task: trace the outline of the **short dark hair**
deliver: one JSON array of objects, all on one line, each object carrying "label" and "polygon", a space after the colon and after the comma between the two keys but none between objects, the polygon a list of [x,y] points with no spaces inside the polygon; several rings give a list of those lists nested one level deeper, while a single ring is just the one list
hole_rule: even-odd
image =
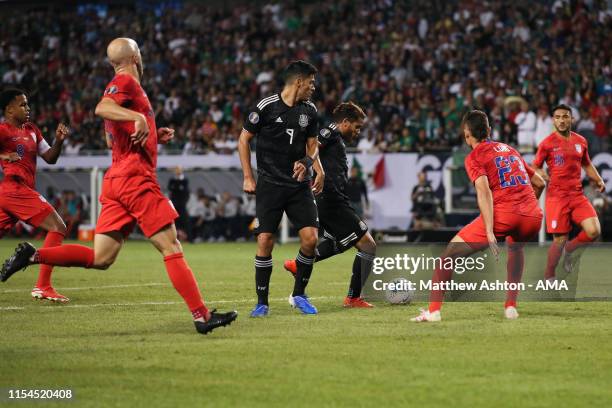
[{"label": "short dark hair", "polygon": [[333,120],[336,122],[340,122],[345,119],[348,119],[351,123],[359,120],[364,120],[366,117],[366,115],[362,108],[353,102],[351,101],[341,103],[335,107],[332,113]]},{"label": "short dark hair", "polygon": [[569,111],[570,116],[572,116],[572,111],[571,107],[565,104],[558,104],[560,105],[556,105],[552,110],[551,113],[554,117],[554,113],[558,110],[564,110]]},{"label": "short dark hair", "polygon": [[0,93],[0,112],[3,113],[6,108],[17,96],[22,95],[26,95],[25,91],[17,88],[7,88]]},{"label": "short dark hair", "polygon": [[462,127],[467,126],[473,136],[478,140],[482,140],[486,139],[489,135],[489,125],[488,118],[485,112],[478,110],[471,110],[464,115],[462,122]]},{"label": "short dark hair", "polygon": [[305,77],[317,74],[318,71],[314,65],[302,60],[293,61],[286,66],[283,73],[283,77],[286,84],[290,83],[297,77]]}]

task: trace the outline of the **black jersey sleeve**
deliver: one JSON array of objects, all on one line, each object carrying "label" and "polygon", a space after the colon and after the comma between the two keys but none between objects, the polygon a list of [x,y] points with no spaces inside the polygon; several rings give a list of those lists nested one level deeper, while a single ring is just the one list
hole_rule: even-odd
[{"label": "black jersey sleeve", "polygon": [[244,122],[243,127],[244,129],[253,134],[256,134],[260,132],[262,121],[262,112],[259,108],[255,106],[249,110]]},{"label": "black jersey sleeve", "polygon": [[323,127],[319,132],[318,136],[318,140],[322,148],[324,148],[333,140],[334,136],[332,131],[327,127]]}]

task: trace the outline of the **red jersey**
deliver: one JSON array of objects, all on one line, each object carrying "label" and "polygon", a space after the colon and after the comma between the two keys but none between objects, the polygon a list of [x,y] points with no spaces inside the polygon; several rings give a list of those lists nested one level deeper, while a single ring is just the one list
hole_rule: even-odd
[{"label": "red jersey", "polygon": [[520,154],[513,148],[505,144],[487,140],[478,144],[465,159],[465,166],[467,174],[473,183],[480,176],[486,176],[493,196],[494,212],[505,212],[531,216],[542,215],[533,189],[530,180],[535,171],[527,166]]},{"label": "red jersey", "polygon": [[25,185],[33,189],[35,188],[35,180],[37,155],[45,153],[50,147],[43,137],[39,129],[33,123],[25,123],[22,127],[18,128],[6,122],[0,123],[0,153],[4,154],[14,152],[22,158],[15,162],[9,162],[4,160],[0,161],[3,172],[5,177],[11,176],[20,178]]},{"label": "red jersey", "polygon": [[568,138],[561,137],[557,132],[553,132],[542,141],[539,146],[533,164],[537,167],[541,167],[545,161],[549,170],[550,181],[548,185],[547,192],[547,196],[564,196],[570,194],[582,194],[582,179],[581,168],[591,163],[588,152],[586,139],[577,133],[571,132]]},{"label": "red jersey", "polygon": [[105,120],[105,130],[110,136],[112,140],[112,165],[106,173],[105,178],[120,177],[126,177],[135,175],[156,177],[157,149],[157,131],[153,109],[143,88],[131,75],[123,74],[118,74],[110,82],[105,89],[103,98],[109,98],[115,101],[118,105],[145,115],[149,129],[149,134],[145,146],[135,145],[131,142],[130,136],[134,131],[134,121],[117,121]]}]

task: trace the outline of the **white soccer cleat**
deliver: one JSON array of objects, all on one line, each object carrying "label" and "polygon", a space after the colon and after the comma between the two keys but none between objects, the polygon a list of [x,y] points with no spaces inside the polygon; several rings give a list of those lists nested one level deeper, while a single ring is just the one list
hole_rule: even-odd
[{"label": "white soccer cleat", "polygon": [[411,319],[412,322],[437,322],[441,321],[441,314],[439,310],[432,312],[427,311],[429,310],[420,309],[420,314],[417,316]]},{"label": "white soccer cleat", "polygon": [[508,306],[510,307],[506,307],[504,313],[506,319],[513,320],[518,319],[519,315],[519,314],[516,308],[512,306]]}]

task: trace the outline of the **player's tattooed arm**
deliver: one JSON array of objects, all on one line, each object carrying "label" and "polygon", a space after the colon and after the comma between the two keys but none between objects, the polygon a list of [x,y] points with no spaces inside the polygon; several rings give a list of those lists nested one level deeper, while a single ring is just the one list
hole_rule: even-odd
[{"label": "player's tattooed arm", "polygon": [[587,176],[589,179],[594,181],[597,185],[599,192],[604,192],[606,188],[604,181],[595,167],[592,163],[587,164],[589,165],[583,166],[583,167]]},{"label": "player's tattooed arm", "polygon": [[95,114],[101,118],[113,121],[134,121],[134,132],[130,136],[133,143],[144,146],[147,140],[149,132],[149,128],[145,116],[138,112],[128,109],[122,107],[113,100],[105,96],[98,104],[95,109]]},{"label": "player's tattooed arm", "polygon": [[486,176],[482,175],[477,178],[474,183],[475,185],[477,196],[477,200],[485,226],[487,238],[491,251],[497,260],[498,259],[499,253],[499,249],[496,238],[494,234],[493,227],[494,212],[493,207],[493,199],[491,190]]},{"label": "player's tattooed arm", "polygon": [[239,137],[238,148],[240,160],[243,172],[243,191],[250,194],[255,194],[256,184],[251,164],[251,156],[250,141],[255,134],[243,129]]},{"label": "player's tattooed arm", "polygon": [[55,139],[53,145],[45,152],[39,155],[48,163],[51,164],[55,164],[60,156],[63,144],[65,140],[69,133],[69,128],[61,122],[56,130]]}]

